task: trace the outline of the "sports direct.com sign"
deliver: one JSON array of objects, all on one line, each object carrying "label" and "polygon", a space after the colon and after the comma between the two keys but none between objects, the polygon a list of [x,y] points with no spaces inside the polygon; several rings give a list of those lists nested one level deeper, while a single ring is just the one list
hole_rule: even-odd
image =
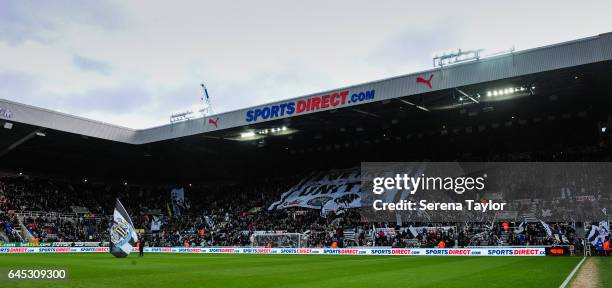
[{"label": "sports direct.com sign", "polygon": [[276,118],[323,110],[331,108],[338,108],[364,102],[372,102],[375,98],[375,90],[355,91],[343,90],[328,94],[315,96],[256,108],[247,111],[245,117],[245,121],[249,123],[266,120],[271,120]]},{"label": "sports direct.com sign", "polygon": [[[256,248],[234,247],[200,248],[202,247],[146,247],[144,251],[148,253],[181,253],[204,254],[262,254],[275,255],[289,254],[294,255],[299,254],[322,255],[368,255],[409,256],[546,256],[545,248],[541,247],[533,248],[470,248],[460,249],[451,248],[447,249],[429,248],[360,248],[335,249],[329,248]],[[109,252],[108,247],[0,247],[0,254],[17,253],[84,253]],[[138,252],[135,247],[132,252]]]}]

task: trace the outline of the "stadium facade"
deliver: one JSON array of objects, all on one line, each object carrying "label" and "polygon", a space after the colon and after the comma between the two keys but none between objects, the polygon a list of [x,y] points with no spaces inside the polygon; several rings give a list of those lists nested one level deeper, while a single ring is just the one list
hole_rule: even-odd
[{"label": "stadium facade", "polygon": [[[262,105],[142,130],[132,129],[0,99],[1,140],[0,160],[4,171],[39,173],[64,176],[95,177],[142,181],[153,178],[168,183],[184,183],[201,179],[224,179],[243,176],[261,171],[291,173],[287,163],[301,163],[305,169],[320,168],[338,163],[342,166],[351,166],[365,160],[403,160],[380,154],[383,143],[420,139],[425,135],[476,134],[482,125],[518,126],[533,122],[552,113],[562,113],[558,117],[589,118],[589,139],[598,138],[597,131],[607,124],[610,100],[602,95],[609,92],[612,55],[612,32],[588,38],[451,65],[391,78],[327,91]],[[337,151],[331,162],[312,161],[307,152]],[[564,99],[563,94],[602,94]],[[363,143],[381,144],[363,149]],[[351,162],[343,162],[347,155],[355,156]],[[585,131],[580,130],[571,132],[577,136]]]},{"label": "stadium facade", "polygon": [[[10,176],[0,180],[1,207],[8,207],[6,214],[0,209],[0,224],[5,224],[6,236],[21,246],[41,237],[32,248],[1,248],[4,253],[108,252],[102,243],[108,238],[108,204],[121,197],[150,247],[146,252],[181,253],[419,255],[549,255],[551,245],[580,246],[609,234],[609,222],[602,218],[586,232],[586,226],[564,221],[550,225],[541,220],[552,211],[531,211],[532,199],[518,199],[520,212],[533,216],[495,224],[490,221],[460,221],[443,213],[450,222],[436,221],[434,228],[412,218],[368,222],[355,211],[350,193],[360,189],[359,165],[363,162],[435,161],[611,161],[612,87],[612,33],[588,38],[441,67],[412,74],[337,89],[148,129],[136,130],[0,99],[0,173]],[[594,186],[561,182],[559,201],[606,207],[610,199],[603,189],[570,196],[566,189],[587,190]],[[313,194],[308,184],[345,186],[338,198]],[[546,245],[535,248],[475,248],[471,246]],[[348,246],[382,246],[402,249],[335,249]],[[95,240],[92,247],[67,247],[85,239]],[[281,249],[306,246],[314,249]],[[328,202],[336,206],[325,212]],[[447,242],[456,248],[446,249]],[[197,248],[178,248],[184,245]]]}]

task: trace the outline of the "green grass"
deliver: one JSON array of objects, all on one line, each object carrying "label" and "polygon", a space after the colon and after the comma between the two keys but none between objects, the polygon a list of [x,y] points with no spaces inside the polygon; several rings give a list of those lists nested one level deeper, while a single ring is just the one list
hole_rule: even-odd
[{"label": "green grass", "polygon": [[600,287],[612,287],[612,273],[610,273],[610,269],[612,266],[612,257],[598,257],[596,258],[599,271],[598,277],[599,276]]},{"label": "green grass", "polygon": [[414,256],[340,256],[318,255],[274,255],[154,254],[150,253],[139,259],[136,255],[121,259],[115,258],[108,254],[21,254],[0,255],[0,269],[43,268],[55,267],[68,269],[70,280],[62,282],[34,281],[26,282],[13,281],[0,283],[0,287],[199,287],[342,287],[350,288],[363,287],[505,287],[527,288],[532,287],[558,287],[580,259],[579,257],[448,257]]}]

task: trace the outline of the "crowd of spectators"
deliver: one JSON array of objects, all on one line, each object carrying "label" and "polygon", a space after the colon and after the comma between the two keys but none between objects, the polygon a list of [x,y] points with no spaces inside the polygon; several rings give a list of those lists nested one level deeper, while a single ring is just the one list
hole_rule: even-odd
[{"label": "crowd of spectators", "polygon": [[[357,209],[346,209],[323,215],[317,209],[295,208],[268,210],[269,206],[301,179],[300,175],[280,179],[268,179],[245,183],[222,183],[182,187],[185,191],[185,199],[190,204],[176,213],[170,195],[171,187],[145,187],[121,184],[95,183],[41,179],[22,176],[0,178],[0,227],[7,241],[24,241],[15,228],[23,225],[31,236],[42,242],[61,242],[80,241],[97,242],[108,241],[111,216],[116,198],[120,199],[131,214],[133,222],[145,240],[152,246],[216,246],[251,245],[254,233],[303,233],[306,246],[315,247],[378,246],[417,247],[494,245],[549,245],[555,243],[579,245],[580,239],[571,223],[550,223],[550,231],[539,222],[523,223],[404,223],[400,226],[389,223],[363,223]],[[573,159],[572,155],[583,158],[592,154],[575,152],[555,153],[546,160]],[[506,155],[505,159],[534,160],[527,154]],[[419,227],[430,226],[418,229],[416,234],[407,228],[411,226]],[[153,221],[160,221],[159,229],[153,229]]]},{"label": "crowd of spectators", "polygon": [[106,217],[101,219],[80,217],[43,216],[42,216],[36,217],[24,217],[23,222],[24,225],[33,238],[37,239],[42,242],[102,242],[109,238],[108,229],[108,222]]},{"label": "crowd of spectators", "polygon": [[[132,215],[136,228],[142,229],[144,238],[153,246],[251,246],[254,233],[301,233],[302,246],[317,247],[379,246],[408,247],[439,247],[441,240],[446,246],[548,245],[562,240],[567,244],[576,244],[580,241],[574,230],[566,224],[554,224],[550,226],[558,238],[550,237],[541,223],[525,223],[517,233],[519,223],[512,223],[513,227],[504,227],[501,222],[488,225],[484,223],[404,223],[401,227],[387,223],[361,223],[358,209],[345,209],[324,216],[316,209],[293,208],[278,210],[268,210],[269,206],[300,179],[271,180],[245,185],[232,184],[212,186],[190,187],[185,189],[185,197],[191,202],[190,209],[181,215],[172,215],[171,202],[168,190],[139,188],[118,186],[119,193],[107,192],[108,185],[62,183],[20,177],[0,179],[1,204],[0,220],[9,241],[19,240],[13,229],[18,223],[13,211],[31,211],[40,209],[38,214],[25,215],[20,221],[32,236],[42,242],[69,242],[73,241],[100,242],[109,240],[110,213],[112,206],[90,199],[83,201],[73,201],[78,194],[76,187],[90,191],[99,189],[111,194],[134,193],[137,197],[124,197],[123,202]],[[65,207],[87,205],[88,214],[73,213]],[[431,227],[419,229],[414,236],[407,227],[424,225]],[[159,230],[152,230],[154,218],[161,222]],[[270,245],[282,245],[283,241],[270,239]],[[42,183],[50,183],[46,189]],[[104,194],[98,190],[95,194]],[[14,214],[8,217],[8,211]],[[286,242],[295,241],[288,238]]]},{"label": "crowd of spectators", "polygon": [[19,225],[17,218],[11,213],[7,213],[6,211],[0,211],[0,232],[4,233],[8,239],[6,240],[13,242],[18,242],[23,240],[21,236],[15,227]]}]

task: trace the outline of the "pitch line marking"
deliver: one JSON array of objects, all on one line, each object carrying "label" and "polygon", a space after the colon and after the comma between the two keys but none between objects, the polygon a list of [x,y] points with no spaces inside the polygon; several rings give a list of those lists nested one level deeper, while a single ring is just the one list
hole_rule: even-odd
[{"label": "pitch line marking", "polygon": [[586,257],[583,257],[582,259],[571,272],[568,276],[560,286],[559,288],[565,288],[570,282],[574,275],[579,269],[583,263],[586,259]]}]

